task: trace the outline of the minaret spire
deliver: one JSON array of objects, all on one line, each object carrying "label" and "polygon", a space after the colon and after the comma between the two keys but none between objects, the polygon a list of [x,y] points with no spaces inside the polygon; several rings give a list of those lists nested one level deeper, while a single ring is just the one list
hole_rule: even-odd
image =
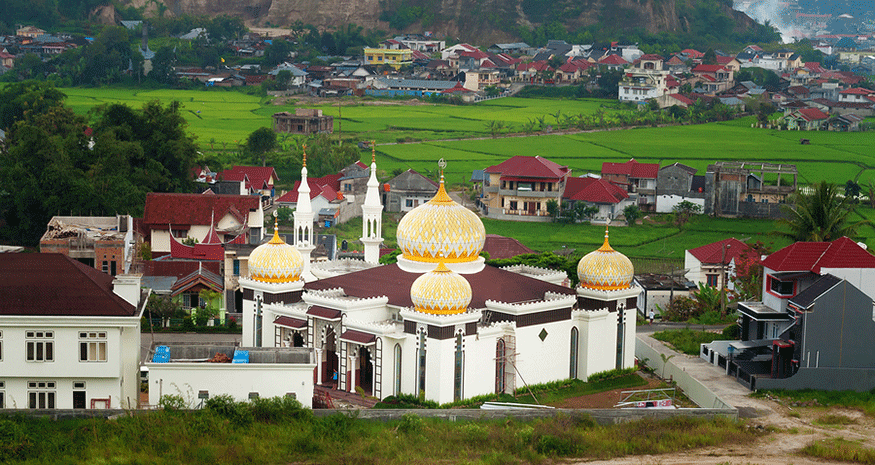
[{"label": "minaret spire", "polygon": [[294,245],[302,255],[303,261],[302,278],[307,282],[317,280],[310,271],[310,253],[315,249],[313,231],[314,214],[312,208],[310,196],[311,189],[310,189],[307,176],[308,172],[306,164],[306,144],[303,144],[301,179],[298,189],[298,196],[295,210],[293,214],[294,218]]},{"label": "minaret spire", "polygon": [[376,176],[375,145],[375,141],[371,141],[372,151],[372,162],[370,168],[370,175],[367,185],[367,191],[364,203],[362,206],[363,218],[363,228],[361,240],[365,247],[365,262],[377,264],[379,261],[379,248],[383,240],[381,236],[382,230],[382,213],[383,207],[380,202],[379,188],[380,184]]}]

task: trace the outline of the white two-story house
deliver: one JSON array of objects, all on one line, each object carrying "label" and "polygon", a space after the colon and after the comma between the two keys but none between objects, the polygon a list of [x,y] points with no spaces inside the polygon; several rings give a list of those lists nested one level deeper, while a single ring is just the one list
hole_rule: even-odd
[{"label": "white two-story house", "polygon": [[136,408],[138,404],[139,384],[140,320],[149,292],[140,289],[140,275],[121,275],[113,277],[62,254],[44,253],[40,254],[4,254],[0,260],[0,372],[0,408],[15,409],[71,409]]}]

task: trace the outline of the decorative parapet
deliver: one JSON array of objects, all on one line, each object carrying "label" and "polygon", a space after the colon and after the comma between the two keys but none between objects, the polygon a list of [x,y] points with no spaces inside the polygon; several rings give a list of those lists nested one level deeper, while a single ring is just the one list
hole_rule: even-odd
[{"label": "decorative parapet", "polygon": [[537,267],[529,265],[520,264],[503,267],[500,268],[500,269],[518,274],[527,276],[544,281],[551,282],[559,282],[564,281],[567,277],[566,271]]},{"label": "decorative parapet", "polygon": [[545,300],[517,303],[510,303],[488,300],[485,303],[487,310],[496,311],[509,314],[516,315],[542,311],[553,310],[558,308],[571,307],[576,303],[577,299],[575,295],[566,295],[554,293],[547,293],[551,295],[545,295]]},{"label": "decorative parapet", "polygon": [[344,320],[344,329],[351,329],[377,335],[392,335],[403,334],[403,327],[401,324],[394,322],[375,322],[356,320],[348,318]]},{"label": "decorative parapet", "polygon": [[422,323],[432,324],[438,326],[447,326],[451,324],[460,324],[479,321],[482,317],[482,311],[477,309],[469,309],[463,313],[453,314],[432,314],[420,312],[415,310],[411,307],[401,308],[399,313],[401,317],[405,319]]},{"label": "decorative parapet", "polygon": [[304,281],[300,280],[289,283],[271,283],[259,281],[244,277],[239,277],[239,284],[241,288],[251,289],[275,294],[283,292],[294,291],[303,289]]},{"label": "decorative parapet", "polygon": [[346,295],[342,288],[337,288],[321,291],[313,291],[309,290],[303,294],[302,298],[307,304],[325,306],[338,309],[343,311],[356,310],[378,307],[385,307],[388,302],[388,296],[368,297],[353,297]]}]

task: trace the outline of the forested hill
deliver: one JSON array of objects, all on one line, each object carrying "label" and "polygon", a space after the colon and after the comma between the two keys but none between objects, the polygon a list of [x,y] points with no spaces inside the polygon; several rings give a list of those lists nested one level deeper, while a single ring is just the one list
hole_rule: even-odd
[{"label": "forested hill", "polygon": [[[110,22],[121,19],[138,19],[159,14],[169,16],[215,16],[224,14],[243,18],[248,26],[287,28],[296,24],[313,25],[321,29],[332,29],[352,23],[367,29],[383,30],[389,33],[431,31],[435,37],[465,41],[481,45],[522,40],[541,46],[546,39],[564,39],[578,43],[615,40],[684,45],[706,46],[752,42],[767,42],[777,39],[770,29],[759,25],[744,14],[733,10],[731,0],[354,0],[172,0],[6,0],[0,3],[0,20],[10,26],[15,22],[45,23],[61,20],[100,20]],[[42,8],[33,8],[37,2]]]}]

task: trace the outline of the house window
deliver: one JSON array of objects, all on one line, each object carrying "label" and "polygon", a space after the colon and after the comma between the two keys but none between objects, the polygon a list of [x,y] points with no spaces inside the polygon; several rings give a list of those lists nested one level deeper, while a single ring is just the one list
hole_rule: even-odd
[{"label": "house window", "polygon": [[709,274],[707,275],[706,276],[706,282],[707,286],[712,287],[717,287],[718,285],[718,275],[716,274]]},{"label": "house window", "polygon": [[109,262],[105,260],[103,261],[102,262],[102,272],[107,273],[109,273],[109,265],[108,267]]},{"label": "house window", "polygon": [[235,259],[234,261],[233,259],[233,275],[235,276],[239,276],[240,274],[240,260]]},{"label": "house window", "polygon": [[261,240],[261,228],[251,228],[250,231],[250,244],[259,244]]},{"label": "house window", "polygon": [[513,210],[517,210],[518,206],[518,202],[516,201],[510,201],[510,209]]},{"label": "house window", "polygon": [[413,199],[406,199],[406,207],[413,207]]},{"label": "house window", "polygon": [[80,347],[79,358],[80,362],[106,362],[106,348],[107,344],[106,337],[107,332],[79,332],[79,349]]},{"label": "house window", "polygon": [[117,262],[113,260],[113,261],[110,262],[110,275],[115,276],[116,276],[117,272]]},{"label": "house window", "polygon": [[188,236],[188,231],[183,229],[171,229],[171,235],[176,238],[187,238]]},{"label": "house window", "polygon": [[33,409],[54,409],[55,405],[56,391],[55,393],[56,383],[52,381],[32,381],[28,383],[28,408]]},{"label": "house window", "polygon": [[795,285],[794,281],[781,281],[773,277],[770,277],[770,284],[769,288],[772,293],[779,296],[790,296],[794,295],[794,291]]},{"label": "house window", "polygon": [[26,360],[30,362],[49,362],[54,361],[53,338],[53,331],[26,331]]},{"label": "house window", "polygon": [[5,383],[4,381],[0,381],[0,409],[2,409],[6,408],[5,405]]},{"label": "house window", "polygon": [[[2,331],[0,331],[0,361],[4,360],[3,359],[2,342]],[[1,406],[0,406],[1,409],[3,407]]]}]

